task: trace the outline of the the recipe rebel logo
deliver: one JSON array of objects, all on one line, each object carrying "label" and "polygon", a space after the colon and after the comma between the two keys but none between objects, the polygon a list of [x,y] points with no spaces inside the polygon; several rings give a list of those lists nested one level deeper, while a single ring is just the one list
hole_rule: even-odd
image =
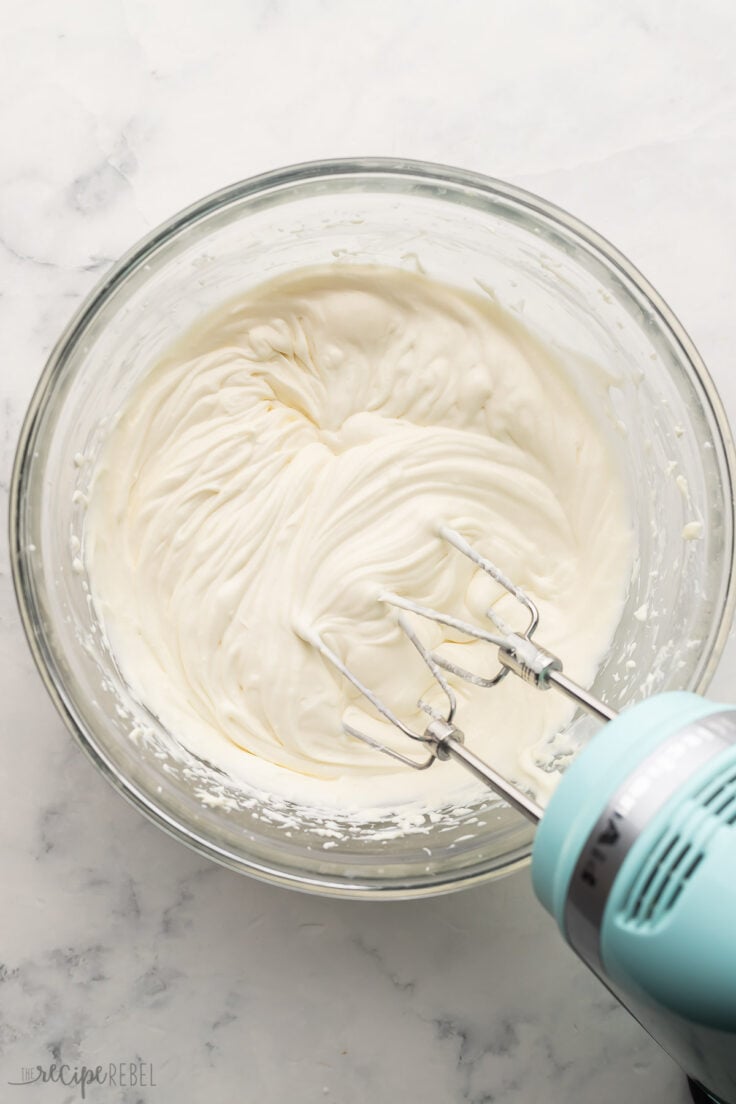
[{"label": "the recipe rebel logo", "polygon": [[53,1063],[47,1066],[38,1065],[22,1067],[19,1080],[8,1080],[8,1085],[15,1087],[44,1084],[55,1084],[77,1089],[81,1100],[86,1100],[88,1089],[93,1086],[106,1086],[112,1088],[156,1088],[153,1064],[136,1060],[127,1062],[110,1062],[90,1067],[83,1065],[72,1065],[64,1063]]}]

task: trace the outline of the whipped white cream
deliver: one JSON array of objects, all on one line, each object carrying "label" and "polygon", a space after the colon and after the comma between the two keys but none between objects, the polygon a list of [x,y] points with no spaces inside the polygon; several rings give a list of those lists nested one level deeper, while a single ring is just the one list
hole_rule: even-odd
[{"label": "whipped white cream", "polygon": [[[136,693],[187,748],[245,782],[323,808],[389,807],[463,800],[480,786],[453,764],[439,764],[423,774],[402,766],[341,731],[344,719],[407,753],[417,749],[374,715],[359,694],[302,638],[315,630],[403,718],[423,729],[418,698],[440,701],[431,675],[379,596],[387,589],[463,617],[480,620],[491,603],[517,626],[522,620],[512,599],[437,535],[438,522],[453,526],[532,595],[541,609],[540,639],[583,684],[591,681],[620,617],[634,549],[624,484],[595,413],[578,397],[559,359],[489,301],[414,274],[376,267],[334,266],[300,272],[256,288],[190,332],[136,385],[100,456],[90,495],[83,550],[95,605],[123,675]],[[455,680],[459,723],[471,747],[514,780],[542,795],[552,785],[553,735],[572,713],[563,698],[534,691],[511,677],[492,691]],[[479,674],[496,669],[494,650],[422,621],[416,627],[426,642]]]}]

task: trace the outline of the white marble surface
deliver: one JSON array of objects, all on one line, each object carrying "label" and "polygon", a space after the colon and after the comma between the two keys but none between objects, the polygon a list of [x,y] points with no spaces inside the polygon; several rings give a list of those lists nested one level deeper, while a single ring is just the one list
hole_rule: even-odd
[{"label": "white marble surface", "polygon": [[[652,280],[687,324],[736,418],[736,382],[732,349],[736,332],[736,15],[730,0],[623,2],[475,2],[174,0],[11,0],[3,6],[0,78],[0,475],[4,497],[19,422],[45,356],[63,323],[113,257],[170,212],[225,183],[275,166],[310,158],[366,153],[428,158],[486,171],[539,192],[577,213],[618,244]],[[25,1065],[133,1060],[154,1063],[155,1089],[89,1089],[93,1101],[276,1104],[287,1101],[555,1104],[685,1102],[679,1072],[575,960],[533,900],[526,873],[466,894],[421,903],[382,905],[317,900],[259,885],[208,864],[163,835],[118,798],[73,745],[42,690],[23,639],[12,598],[4,533],[0,585],[2,960],[0,971],[0,1099],[43,1104],[79,1099],[57,1085],[7,1088]],[[726,695],[736,669],[733,649],[717,678]]]}]

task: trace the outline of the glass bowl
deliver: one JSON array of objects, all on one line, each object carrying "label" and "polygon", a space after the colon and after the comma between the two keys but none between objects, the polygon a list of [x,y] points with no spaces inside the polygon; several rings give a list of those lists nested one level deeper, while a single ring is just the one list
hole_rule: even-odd
[{"label": "glass bowl", "polygon": [[[599,422],[616,449],[634,502],[638,547],[626,609],[593,690],[615,708],[666,688],[704,689],[714,670],[730,626],[734,600],[733,444],[720,401],[697,351],[667,306],[626,259],[589,228],[547,202],[509,185],[457,169],[406,161],[371,159],[308,164],[273,172],[224,189],[175,216],[117,262],[77,313],[49,357],[29,408],[18,447],[11,494],[11,539],[14,579],[25,630],[47,688],[72,732],[105,776],[157,824],[213,860],[273,882],[326,894],[359,897],[407,897],[433,894],[488,880],[527,861],[533,830],[518,815],[489,795],[440,828],[427,824],[410,833],[349,833],[338,823],[328,849],[321,827],[291,809],[272,817],[267,795],[242,801],[213,767],[188,755],[129,692],[101,639],[79,552],[88,480],[108,426],[135,381],[174,338],[221,302],[268,277],[311,264],[373,263],[420,270],[456,285],[483,290],[564,355],[582,390],[601,369],[609,374],[608,397]],[[596,728],[588,717],[574,718],[569,737],[581,745]]]}]

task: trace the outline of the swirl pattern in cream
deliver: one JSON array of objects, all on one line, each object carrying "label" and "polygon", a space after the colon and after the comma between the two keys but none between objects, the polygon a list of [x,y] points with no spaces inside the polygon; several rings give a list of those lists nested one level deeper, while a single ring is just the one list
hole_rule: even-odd
[{"label": "swirl pattern in cream", "polygon": [[[372,267],[335,266],[288,275],[253,290],[189,333],[137,384],[106,443],[93,484],[85,532],[85,553],[95,603],[122,671],[136,692],[185,745],[243,779],[310,803],[341,806],[434,801],[472,783],[451,764],[418,775],[341,732],[343,718],[406,750],[406,741],[372,716],[356,693],[301,636],[313,627],[402,715],[418,724],[417,700],[431,690],[431,677],[378,595],[386,588],[463,616],[478,618],[495,601],[510,609],[497,587],[436,535],[438,521],[451,524],[533,594],[541,606],[544,645],[564,656],[571,675],[590,680],[620,618],[632,557],[632,530],[622,480],[593,412],[577,396],[559,360],[489,301],[414,274]],[[548,786],[549,737],[570,713],[557,696],[537,694],[510,678],[493,692],[458,683],[459,721],[473,747],[510,776],[538,791]],[[422,623],[424,638],[467,667],[486,673],[496,662],[491,648]]]}]

